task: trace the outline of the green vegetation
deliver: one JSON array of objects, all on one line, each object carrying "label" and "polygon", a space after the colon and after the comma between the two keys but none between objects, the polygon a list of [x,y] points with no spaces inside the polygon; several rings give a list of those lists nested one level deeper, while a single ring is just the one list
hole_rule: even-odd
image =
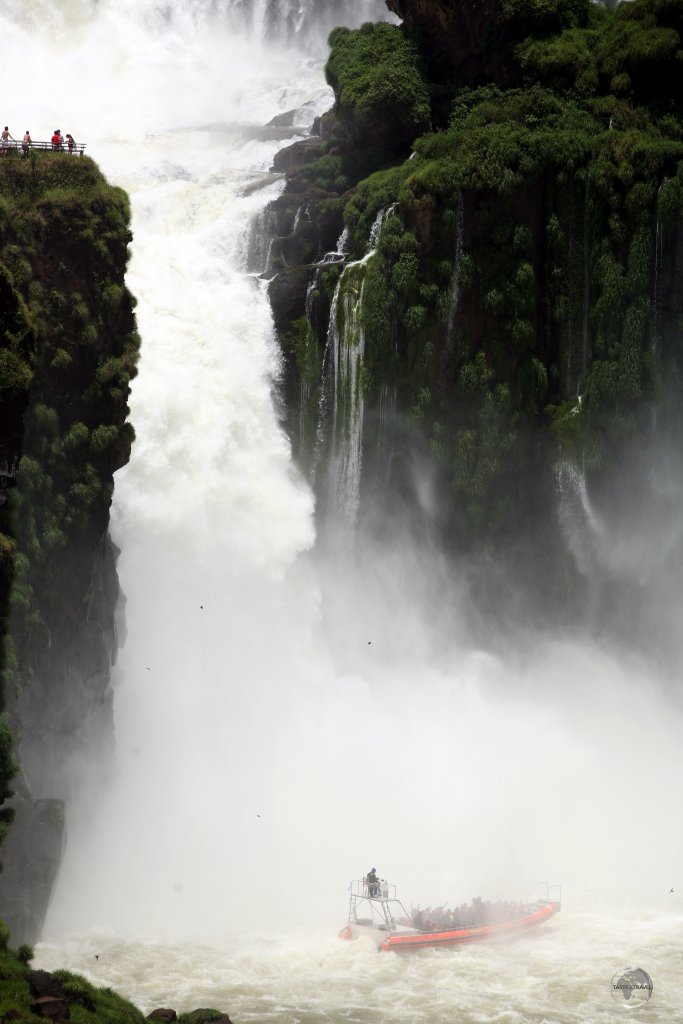
[{"label": "green vegetation", "polygon": [[0,846],[4,841],[14,817],[14,812],[11,808],[3,807],[4,803],[12,796],[11,782],[17,772],[17,766],[12,753],[12,736],[9,726],[6,721],[0,720]]},{"label": "green vegetation", "polygon": [[400,29],[393,25],[368,23],[355,32],[345,28],[335,29],[330,36],[331,54],[326,67],[327,80],[335,91],[336,106],[341,116],[359,125],[364,134],[377,135],[392,141],[393,149],[408,147],[414,138],[430,126],[430,111],[428,90],[419,66],[416,49]]},{"label": "green vegetation", "polygon": [[[64,971],[57,971],[53,976],[63,987],[70,1010],[70,1020],[76,1024],[141,1024],[145,1019],[142,1013],[130,1003],[114,993],[111,989],[95,987],[81,976]],[[30,948],[24,946],[15,952],[7,947],[8,936],[5,929],[0,935],[0,1020],[11,1020],[19,1024],[30,1024],[38,1019],[30,1010],[31,996],[29,986],[29,965],[32,955]]]},{"label": "green vegetation", "polygon": [[[524,505],[523,479],[542,474],[550,452],[573,459],[594,472],[606,470],[621,445],[640,428],[651,407],[683,377],[683,272],[676,256],[683,205],[683,6],[679,0],[633,0],[611,12],[582,0],[502,0],[480,46],[492,70],[490,80],[428,82],[425,69],[435,66],[427,37],[419,53],[402,27],[378,26],[332,32],[328,79],[335,89],[337,118],[352,127],[350,143],[338,135],[336,172],[358,141],[357,124],[372,135],[381,117],[415,153],[408,161],[382,161],[348,193],[344,215],[356,259],[365,253],[370,229],[380,209],[387,212],[376,254],[366,267],[362,311],[366,343],[363,382],[370,401],[388,386],[397,389],[400,407],[431,436],[432,450],[450,479],[458,530],[487,542],[506,529],[510,511]],[[657,306],[667,294],[666,317]],[[393,75],[386,65],[398,54]]]},{"label": "green vegetation", "polygon": [[[134,303],[122,280],[128,257],[130,211],[126,194],[107,184],[95,164],[89,158],[60,159],[35,151],[27,161],[11,155],[0,167],[0,436],[11,461],[21,456],[15,487],[0,508],[0,707],[15,707],[18,694],[31,688],[36,667],[56,636],[63,647],[75,642],[87,616],[92,589],[93,551],[101,544],[107,528],[113,472],[127,461],[133,434],[127,422],[129,383],[134,374],[139,344],[133,313]],[[0,723],[0,843],[5,837],[12,813],[2,806],[11,794],[11,780],[16,771],[8,724]]]},{"label": "green vegetation", "polygon": [[54,976],[63,986],[70,1011],[70,1020],[77,1024],[96,1024],[100,1022],[108,1024],[140,1024],[145,1019],[143,1014],[134,1006],[108,988],[100,988],[93,985],[82,976],[65,971],[54,971]]},{"label": "green vegetation", "polygon": [[[96,523],[106,527],[114,470],[127,460],[133,433],[126,421],[129,383],[135,371],[139,343],[133,315],[133,300],[122,282],[130,238],[128,201],[122,190],[109,187],[91,159],[55,160],[48,154],[33,154],[31,161],[5,160],[0,177],[0,275],[11,300],[3,326],[1,355],[10,372],[0,373],[0,388],[10,389],[15,400],[16,442],[23,450],[19,486],[10,497],[16,546],[13,610],[15,618],[14,642],[22,673],[13,665],[5,666],[5,680],[23,686],[30,671],[30,650],[42,647],[45,631],[56,617],[64,625],[63,591],[58,584],[74,547]],[[70,611],[77,621],[83,614],[78,603]]]}]

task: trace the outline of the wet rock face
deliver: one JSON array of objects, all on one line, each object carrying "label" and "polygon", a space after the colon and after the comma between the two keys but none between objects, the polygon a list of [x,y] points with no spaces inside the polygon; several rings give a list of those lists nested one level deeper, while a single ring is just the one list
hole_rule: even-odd
[{"label": "wet rock face", "polygon": [[487,56],[484,44],[499,11],[499,0],[387,0],[387,8],[400,17],[404,23],[417,37],[421,51],[428,61],[431,75],[438,81],[456,80],[466,82],[478,82],[486,78],[497,77],[498,59]]},{"label": "wet rock face", "polygon": [[[21,761],[31,792],[68,799],[78,790],[80,795],[96,799],[108,771],[107,757],[113,753],[113,712],[110,670],[116,658],[118,644],[114,619],[114,611],[119,594],[115,549],[106,533],[107,523],[102,521],[102,536],[92,535],[74,548],[69,577],[63,582],[63,600],[68,609],[83,605],[83,617],[53,621],[44,648],[34,650],[34,674],[31,686],[20,695],[16,715],[21,724]],[[89,766],[85,779],[82,769],[84,762]]]},{"label": "wet rock face", "polygon": [[[135,328],[134,301],[124,285],[130,237],[128,201],[121,190],[110,188],[93,162],[86,158],[59,168],[49,162],[34,173],[19,160],[7,167],[0,188],[8,212],[0,261],[0,348],[6,361],[9,341],[15,371],[11,390],[18,396],[0,410],[0,433],[17,469],[6,501],[0,507],[0,553],[9,554],[0,565],[0,644],[5,638],[3,704],[13,735],[14,756],[21,766],[21,779],[1,780],[3,797],[15,792],[16,825],[0,856],[6,870],[0,875],[0,914],[10,926],[12,945],[38,940],[63,848],[63,807],[73,797],[96,799],[108,768],[107,755],[113,748],[112,702],[109,675],[118,647],[114,612],[119,595],[115,549],[107,535],[114,472],[128,461],[134,431],[127,422],[129,385],[135,371],[139,341]],[[78,211],[67,244],[56,226],[72,215],[76,199]],[[21,255],[12,273],[6,264],[8,251]],[[84,773],[83,764],[96,764],[98,768]]]},{"label": "wet rock face", "polygon": [[519,80],[512,54],[517,43],[530,35],[542,37],[560,32],[564,28],[575,28],[586,24],[591,0],[557,0],[552,4],[533,3],[523,4],[505,3],[501,0],[386,0],[388,9],[400,17],[416,40],[430,79],[435,83],[462,86],[477,86],[489,81],[510,85]]},{"label": "wet rock face", "polygon": [[[4,867],[0,892],[2,899],[2,915],[10,929],[13,944],[27,942],[32,945],[39,937],[61,861],[65,844],[64,809],[60,800],[32,800],[29,793],[22,788],[22,796],[16,808],[16,818],[3,851]],[[31,984],[36,996],[54,994],[54,986],[60,985],[44,972],[36,971],[31,973]]]},{"label": "wet rock face", "polygon": [[[69,577],[65,576],[62,590],[65,611],[76,608],[87,594],[87,603],[81,621],[53,621],[41,649],[36,643],[33,653],[34,670],[32,685],[22,690],[16,703],[10,707],[15,733],[21,739],[20,754],[23,771],[22,780],[14,783],[16,819],[1,853],[4,870],[0,876],[0,901],[2,916],[10,928],[13,944],[34,943],[39,940],[66,842],[63,805],[78,791],[87,799],[95,799],[105,783],[113,746],[113,717],[110,673],[117,647],[114,611],[119,592],[113,545],[106,535],[83,543],[74,554]],[[78,768],[85,762],[91,766],[85,778]]]},{"label": "wet rock face", "polygon": [[312,137],[294,143],[278,151],[274,158],[272,170],[277,173],[284,173],[289,176],[305,165],[324,155],[326,149],[324,141],[320,138]]},{"label": "wet rock face", "polygon": [[39,1017],[56,1022],[66,1021],[70,1020],[70,1014],[69,1007],[66,1000],[50,996],[44,996],[31,1001],[30,1006],[31,1013]]},{"label": "wet rock face", "polygon": [[[334,249],[343,226],[340,206],[327,202],[338,196],[340,190],[316,180],[314,168],[322,156],[337,156],[338,150],[328,142],[345,131],[329,112],[314,127],[320,133],[294,143],[276,154],[273,169],[286,175],[286,186],[281,196],[269,205],[266,217],[259,229],[267,233],[255,247],[268,254],[259,268],[269,280],[268,292],[276,330],[281,339],[291,332],[294,323],[305,314],[307,293],[317,261],[326,253]],[[283,367],[282,392],[283,404],[288,416],[293,415],[297,404],[296,396],[299,383],[293,352],[290,346],[283,345]]]},{"label": "wet rock face", "polygon": [[[201,1008],[183,1015],[183,1020],[188,1021],[188,1024],[232,1024],[228,1014],[212,1009]],[[178,1018],[175,1010],[168,1008],[158,1008],[149,1013],[146,1019],[151,1021],[166,1022],[173,1024]]]},{"label": "wet rock face", "polygon": [[61,983],[51,973],[41,970],[29,972],[29,985],[32,999],[30,1005],[31,1014],[53,1021],[66,1021],[70,1019],[70,1011],[65,991]]},{"label": "wet rock face", "polygon": [[66,995],[65,991],[59,980],[55,978],[52,973],[42,970],[36,970],[29,973],[29,983],[31,995],[34,999],[50,996],[54,998],[65,999]]}]

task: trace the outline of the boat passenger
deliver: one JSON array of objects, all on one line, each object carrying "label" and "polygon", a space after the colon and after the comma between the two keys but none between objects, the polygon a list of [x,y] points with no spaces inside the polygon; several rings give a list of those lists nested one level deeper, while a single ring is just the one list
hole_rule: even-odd
[{"label": "boat passenger", "polygon": [[368,889],[368,896],[372,898],[378,896],[380,891],[378,877],[374,866],[366,876],[366,880]]}]

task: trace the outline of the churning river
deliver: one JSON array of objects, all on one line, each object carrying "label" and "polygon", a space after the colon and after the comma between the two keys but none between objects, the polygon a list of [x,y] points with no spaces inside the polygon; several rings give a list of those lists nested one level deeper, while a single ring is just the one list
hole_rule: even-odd
[{"label": "churning river", "polygon": [[[471,648],[458,610],[467,596],[436,550],[392,543],[337,566],[315,553],[314,498],[294,466],[272,394],[280,363],[264,283],[244,270],[250,225],[283,184],[268,173],[274,154],[332,102],[323,74],[323,44],[315,39],[315,1],[281,3],[309,24],[307,41],[262,42],[268,3],[200,0],[0,0],[2,118],[14,136],[48,139],[55,126],[72,135],[131,198],[134,238],[127,284],[137,298],[142,356],[130,403],[137,439],[130,464],[117,475],[112,531],[119,548],[127,636],[114,674],[118,764],[108,787],[72,809],[66,860],[35,966],[71,968],[122,993],[143,1008],[220,1006],[238,1022],[455,1022],[459,1024],[606,1021],[625,1015],[654,1024],[683,1020],[683,848],[680,814],[681,713],[652,665],[581,638],[533,636],[508,654]],[[542,879],[563,883],[563,911],[539,932],[517,942],[396,956],[335,938],[347,915],[347,883],[373,866],[396,883],[407,905],[523,897]],[[614,973],[638,965],[652,976],[655,991],[646,1005],[628,1011],[610,995]],[[261,130],[274,116],[297,109],[290,138]],[[358,0],[356,22],[382,5]]]}]

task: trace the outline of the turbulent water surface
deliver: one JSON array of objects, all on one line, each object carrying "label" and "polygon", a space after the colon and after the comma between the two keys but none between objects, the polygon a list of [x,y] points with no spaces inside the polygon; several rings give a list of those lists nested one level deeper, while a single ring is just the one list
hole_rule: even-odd
[{"label": "turbulent water surface", "polygon": [[[121,942],[106,934],[42,945],[39,958],[44,966],[64,964],[132,996],[147,1012],[170,998],[173,1005],[188,1009],[197,1005],[229,1006],[232,1020],[312,1024],[346,1021],[361,1024],[388,1022],[461,1022],[465,1024],[533,1022],[607,1022],[626,1016],[650,1023],[679,1020],[681,997],[681,916],[672,915],[664,897],[634,896],[630,889],[610,890],[572,892],[561,916],[544,931],[512,943],[419,952],[413,955],[381,954],[362,941],[347,943],[325,936],[264,936],[259,939],[231,939],[209,945],[183,943],[164,945],[141,941]],[[628,1012],[616,1003],[611,994],[612,975],[635,962],[646,966],[656,988],[647,1006]],[[94,967],[94,950],[101,957]]]},{"label": "turbulent water surface", "polygon": [[[71,967],[127,995],[143,1007],[219,1005],[238,1021],[596,1021],[615,1016],[609,981],[617,969],[636,963],[652,975],[656,991],[637,1019],[667,1023],[679,1018],[683,998],[680,708],[651,664],[584,639],[530,636],[512,652],[473,650],[461,622],[465,589],[437,551],[403,542],[358,552],[357,564],[331,565],[315,554],[312,494],[294,469],[271,395],[279,364],[263,283],[243,271],[249,222],[282,187],[267,172],[278,144],[260,130],[275,115],[300,107],[302,126],[330,103],[315,36],[315,3],[280,4],[287,23],[264,30],[265,3],[38,2],[0,3],[5,84],[2,117],[16,137],[28,126],[35,140],[68,130],[132,197],[134,241],[128,282],[136,297],[144,350],[130,405],[138,438],[130,465],[117,476],[114,517],[128,636],[115,673],[118,768],[109,790],[71,809],[67,858],[36,964]],[[564,912],[542,931],[516,943],[398,957],[334,938],[346,914],[347,883],[373,866],[399,884],[407,904],[525,896],[541,878],[564,883]],[[377,13],[379,4],[344,4],[344,13]],[[306,24],[310,31],[302,50],[294,42]],[[83,765],[83,794],[91,767]]]}]

